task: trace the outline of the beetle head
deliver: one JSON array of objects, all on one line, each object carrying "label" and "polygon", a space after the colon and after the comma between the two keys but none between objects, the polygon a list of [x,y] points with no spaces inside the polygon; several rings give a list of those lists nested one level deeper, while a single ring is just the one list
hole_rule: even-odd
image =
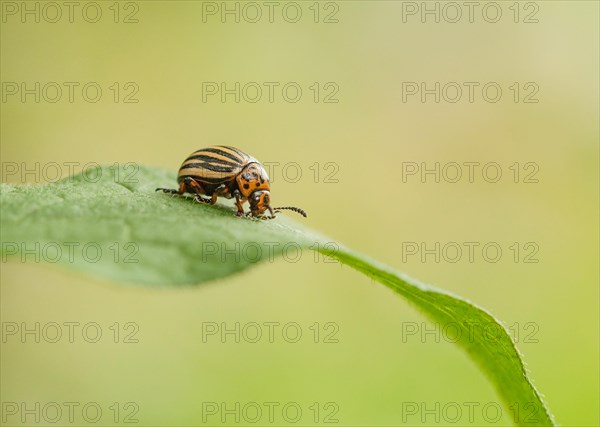
[{"label": "beetle head", "polygon": [[274,216],[273,210],[270,205],[270,192],[267,190],[256,190],[248,198],[250,206],[250,211],[253,217],[264,217],[267,210],[270,211],[271,217],[275,217]]}]

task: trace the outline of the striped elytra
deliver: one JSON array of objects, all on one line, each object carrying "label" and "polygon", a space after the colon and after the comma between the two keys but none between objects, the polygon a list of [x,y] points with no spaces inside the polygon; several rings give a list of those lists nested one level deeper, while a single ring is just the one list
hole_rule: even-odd
[{"label": "striped elytra", "polygon": [[[268,219],[275,218],[274,211],[287,209],[294,211],[306,217],[306,213],[302,209],[290,207],[274,208],[270,207],[270,185],[268,176],[263,166],[253,157],[235,147],[227,146],[212,146],[195,151],[185,159],[180,168],[177,179],[180,189],[174,189],[156,188],[166,193],[182,195],[186,193],[192,194],[197,202],[215,204],[218,197],[236,198],[237,216],[244,215],[243,204],[248,200],[251,210],[247,215]],[[201,195],[210,196],[210,199],[206,199]],[[270,213],[270,217],[265,216],[266,211]]]},{"label": "striped elytra", "polygon": [[258,163],[255,159],[243,152],[233,147],[219,146],[214,146],[195,151],[184,161],[180,168],[178,176],[178,183],[188,176],[201,182],[213,184],[219,184],[234,179],[244,166],[250,162],[254,162]]}]

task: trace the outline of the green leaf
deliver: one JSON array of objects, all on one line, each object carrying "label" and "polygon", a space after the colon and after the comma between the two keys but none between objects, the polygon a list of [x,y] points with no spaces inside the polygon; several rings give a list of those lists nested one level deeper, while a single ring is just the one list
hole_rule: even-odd
[{"label": "green leaf", "polygon": [[[521,357],[506,329],[487,311],[460,297],[417,281],[347,248],[280,215],[276,220],[265,221],[234,217],[233,202],[230,207],[200,205],[192,200],[154,192],[156,187],[174,187],[175,175],[159,169],[143,168],[134,171],[113,167],[100,168],[47,185],[0,185],[2,261],[9,257],[19,257],[23,261],[39,261],[56,262],[86,273],[119,281],[155,286],[171,286],[197,284],[236,273],[262,260],[298,250],[313,249],[330,256],[380,282],[405,298],[440,327],[450,324],[463,328],[456,343],[463,347],[493,383],[517,425],[554,425],[554,420],[528,376]],[[488,336],[490,325],[496,326],[500,333]]]}]

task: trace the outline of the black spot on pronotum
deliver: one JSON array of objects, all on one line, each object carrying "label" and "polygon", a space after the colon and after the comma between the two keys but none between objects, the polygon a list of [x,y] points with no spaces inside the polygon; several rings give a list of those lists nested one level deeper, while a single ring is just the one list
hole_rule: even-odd
[{"label": "black spot on pronotum", "polygon": [[248,183],[246,183],[243,185],[244,189],[249,189],[249,187],[250,187]]},{"label": "black spot on pronotum", "polygon": [[255,184],[256,187],[259,187],[260,185],[259,181],[258,183],[257,181]]}]

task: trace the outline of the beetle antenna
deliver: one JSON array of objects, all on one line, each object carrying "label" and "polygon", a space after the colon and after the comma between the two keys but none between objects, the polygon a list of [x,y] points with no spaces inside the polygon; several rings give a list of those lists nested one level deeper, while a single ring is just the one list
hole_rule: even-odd
[{"label": "beetle antenna", "polygon": [[307,217],[307,215],[305,211],[299,208],[295,207],[278,207],[273,209],[277,212],[280,210],[290,210],[298,213],[305,217]]}]

